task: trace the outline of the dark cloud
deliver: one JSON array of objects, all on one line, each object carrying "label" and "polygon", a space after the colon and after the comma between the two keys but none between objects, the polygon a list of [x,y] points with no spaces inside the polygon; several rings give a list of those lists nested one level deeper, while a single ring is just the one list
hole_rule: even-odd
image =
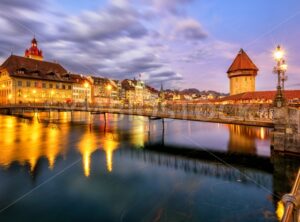
[{"label": "dark cloud", "polygon": [[123,8],[111,5],[103,10],[85,12],[80,15],[76,17],[68,17],[65,22],[59,28],[59,33],[61,34],[61,38],[73,41],[94,40],[108,40],[115,39],[121,37],[140,38],[147,35],[148,31],[140,21],[140,14],[132,8],[128,7]]},{"label": "dark cloud", "polygon": [[[161,61],[157,55],[165,45],[162,34],[155,30],[153,30],[145,25],[150,20],[149,13],[146,15],[129,5],[109,4],[102,9],[86,11],[77,15],[68,15],[58,11],[48,8],[47,0],[42,0],[37,3],[33,1],[9,0],[4,0],[0,2],[0,7],[6,9],[0,11],[0,26],[3,22],[2,30],[3,32],[0,41],[0,58],[10,54],[11,48],[14,48],[14,52],[23,55],[25,48],[29,47],[31,39],[34,33],[38,39],[46,60],[59,62],[72,72],[91,74],[102,76],[106,76],[119,79],[126,78],[132,78],[143,72],[149,76],[147,81],[154,84],[167,81],[170,85],[174,79],[174,81],[182,80],[182,77],[174,71],[165,71],[171,69],[167,63]],[[179,5],[189,2],[188,0],[181,0],[177,1],[165,1],[161,6],[170,11],[174,11]],[[197,33],[193,33],[192,36],[197,36]],[[175,3],[175,7],[170,3]]]},{"label": "dark cloud", "polygon": [[45,0],[34,1],[18,0],[1,0],[0,3],[0,7],[2,12],[4,8],[5,9],[14,9],[18,8],[27,9],[33,10],[42,8],[43,3],[45,3]]},{"label": "dark cloud", "polygon": [[187,20],[182,20],[177,23],[176,30],[176,35],[186,39],[195,40],[201,40],[207,37],[207,33],[206,33],[198,22],[192,19],[185,19]]},{"label": "dark cloud", "polygon": [[151,0],[154,4],[160,11],[170,13],[176,15],[182,15],[186,12],[185,11],[183,7],[183,6],[188,4],[194,1],[192,0]]}]

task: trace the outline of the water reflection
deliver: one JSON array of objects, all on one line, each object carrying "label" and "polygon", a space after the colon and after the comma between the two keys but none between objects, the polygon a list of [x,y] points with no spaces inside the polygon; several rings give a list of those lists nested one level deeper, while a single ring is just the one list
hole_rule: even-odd
[{"label": "water reflection", "polygon": [[16,162],[22,165],[29,164],[31,171],[34,169],[37,162],[42,156],[48,158],[49,168],[54,168],[55,160],[59,155],[64,153],[67,147],[68,139],[69,126],[65,125],[61,127],[49,125],[47,128],[34,119],[34,121],[22,120],[12,117],[6,117],[0,116],[0,130],[2,135],[0,139],[1,146],[0,153],[0,166],[8,167],[11,163]]},{"label": "water reflection", "polygon": [[110,172],[112,172],[113,168],[113,151],[117,149],[119,144],[115,137],[113,133],[105,133],[104,141],[103,146],[103,148],[105,152],[106,156],[106,160],[107,170]]},{"label": "water reflection", "polygon": [[[267,221],[275,221],[282,210],[277,198],[289,191],[294,178],[294,172],[299,166],[299,160],[275,155],[270,156],[269,130],[265,128],[194,122],[190,121],[166,121],[163,135],[161,120],[148,122],[146,118],[108,115],[105,123],[103,115],[90,117],[90,116],[73,113],[79,121],[67,124],[70,114],[52,114],[59,123],[43,121],[48,117],[45,113],[30,121],[0,115],[0,167],[0,179],[4,182],[0,189],[0,206],[19,197],[11,198],[12,193],[22,194],[29,191],[22,185],[27,183],[23,168],[29,169],[39,184],[79,159],[81,162],[62,176],[53,181],[40,192],[34,200],[38,203],[42,201],[40,196],[47,198],[47,216],[49,208],[55,212],[54,217],[71,210],[64,208],[74,202],[87,204],[95,216],[106,221],[119,221],[119,214],[123,214],[125,209],[132,212],[127,221],[140,221],[147,214],[151,215],[145,220],[152,220],[157,216],[149,213],[149,209],[162,209],[162,217],[178,220],[179,215],[188,215],[191,221],[199,221],[213,217],[212,221],[220,221],[223,216],[229,221],[258,221],[258,218],[263,218]],[[24,212],[7,214],[11,217],[28,214],[32,205],[29,198],[23,202]],[[198,146],[190,146],[189,141],[185,140],[186,136],[197,142]],[[77,206],[81,215],[89,217],[90,213]],[[91,125],[81,124],[81,122],[88,119],[94,120]],[[6,178],[13,173],[17,179],[12,180]],[[132,210],[132,200],[137,201]],[[72,198],[67,194],[72,191]],[[109,214],[118,216],[105,217]],[[45,206],[41,203],[37,208]],[[219,159],[223,160],[226,164],[221,163]],[[34,188],[27,184],[27,188]],[[265,191],[270,190],[273,195]],[[222,207],[218,206],[221,201]]]},{"label": "water reflection", "polygon": [[256,140],[264,141],[265,140],[269,140],[269,131],[267,128],[259,127],[249,127],[240,125],[236,125],[230,124],[232,125],[225,125],[228,127],[229,133],[228,151],[232,152],[245,153],[252,154],[256,154],[257,152],[256,147],[257,149],[257,142]]},{"label": "water reflection", "polygon": [[[143,117],[134,116],[127,119],[121,119],[116,115],[107,115],[106,125],[104,125],[104,116],[93,118],[94,124],[91,130],[90,126],[82,125],[63,124],[45,123],[41,120],[49,115],[55,119],[59,118],[64,122],[70,118],[69,114],[62,113],[52,114],[42,113],[31,121],[4,116],[0,117],[0,129],[3,136],[0,139],[2,146],[0,150],[0,165],[6,167],[12,163],[17,162],[22,165],[29,164],[32,172],[39,158],[43,157],[47,158],[50,170],[54,168],[57,157],[61,155],[66,155],[68,147],[68,139],[72,133],[72,131],[76,131],[76,139],[72,138],[72,142],[77,144],[78,150],[82,157],[82,163],[84,175],[88,177],[90,175],[91,155],[97,150],[104,150],[106,157],[106,161],[107,171],[111,172],[113,169],[113,155],[115,150],[119,148],[120,142],[128,142],[132,147],[140,148],[151,143],[151,140],[166,141],[166,145],[175,145],[180,137],[176,135],[184,121],[180,122],[178,127],[173,127],[179,122],[165,122],[166,134],[162,135],[162,126],[160,121],[153,121],[149,124]],[[227,151],[237,153],[256,154],[258,148],[257,141],[269,141],[269,130],[265,128],[250,127],[234,125],[217,124],[217,129],[222,135],[227,133],[230,138],[218,137],[219,145],[228,141]],[[186,133],[190,135],[196,134],[199,145],[203,141],[208,145],[206,134],[202,135],[197,135],[197,130],[207,129],[215,125],[203,123],[195,131],[195,122],[187,122],[187,129]],[[74,113],[78,120],[84,120],[83,115]],[[216,148],[221,150],[223,149],[220,145]],[[86,119],[90,119],[88,115],[84,115]],[[210,142],[215,143],[215,137]],[[157,139],[164,136],[167,138]]]},{"label": "water reflection", "polygon": [[78,148],[82,156],[82,161],[84,173],[84,174],[87,178],[90,174],[90,167],[91,161],[90,161],[92,153],[98,149],[98,140],[95,135],[94,133],[88,133],[88,132],[84,134],[83,135],[78,144]]}]

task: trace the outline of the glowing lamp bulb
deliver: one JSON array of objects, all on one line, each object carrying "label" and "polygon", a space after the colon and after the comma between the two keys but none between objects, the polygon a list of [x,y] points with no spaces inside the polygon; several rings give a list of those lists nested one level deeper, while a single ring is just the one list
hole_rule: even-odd
[{"label": "glowing lamp bulb", "polygon": [[107,85],[107,90],[111,90],[112,88],[112,86],[111,85]]},{"label": "glowing lamp bulb", "polygon": [[275,51],[274,54],[274,56],[275,60],[280,61],[283,57],[284,53],[280,46],[278,46]]}]

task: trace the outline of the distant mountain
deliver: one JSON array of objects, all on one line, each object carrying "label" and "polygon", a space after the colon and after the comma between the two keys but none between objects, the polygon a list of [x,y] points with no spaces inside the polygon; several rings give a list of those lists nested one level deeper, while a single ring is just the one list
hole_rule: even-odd
[{"label": "distant mountain", "polygon": [[198,97],[205,95],[206,96],[211,94],[212,95],[216,97],[224,96],[228,96],[229,94],[217,92],[218,91],[211,90],[205,91],[201,91],[195,88],[187,88],[189,89],[177,90],[172,90],[168,89],[164,91],[169,92],[174,92],[187,95],[196,95]]},{"label": "distant mountain", "polygon": [[200,91],[198,89],[194,88],[191,88],[187,89],[181,90],[181,93],[188,94],[198,94],[196,95],[200,94]]}]

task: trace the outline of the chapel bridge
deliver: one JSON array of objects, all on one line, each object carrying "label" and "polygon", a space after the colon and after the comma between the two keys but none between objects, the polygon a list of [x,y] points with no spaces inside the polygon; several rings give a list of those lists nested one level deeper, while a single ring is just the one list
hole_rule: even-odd
[{"label": "chapel bridge", "polygon": [[207,104],[177,104],[160,108],[159,106],[155,107],[135,107],[113,106],[77,106],[65,104],[63,105],[35,104],[10,104],[8,105],[0,105],[0,112],[4,114],[22,117],[25,117],[25,113],[54,112],[78,112],[86,112],[92,115],[97,115],[109,113],[114,114],[135,115],[149,117],[149,119],[162,119],[166,118],[171,119],[176,119],[197,121],[221,123],[246,125],[255,126],[272,127],[274,126],[273,121],[274,110],[272,106],[268,104],[239,105],[227,104],[229,105]]},{"label": "chapel bridge", "polygon": [[197,121],[254,126],[274,128],[271,144],[272,148],[277,151],[289,153],[295,153],[300,154],[300,108],[291,106],[275,107],[271,104],[216,104],[212,103],[208,104],[187,104],[189,103],[166,105],[168,106],[142,107],[127,107],[122,105],[106,106],[94,106],[89,104],[85,105],[64,104],[60,105],[38,104],[18,104],[0,105],[0,113],[22,117],[26,117],[26,114],[30,113],[49,112],[49,121],[51,121],[51,114],[54,112],[70,112],[71,122],[76,121],[74,113],[79,112],[83,112],[89,114],[89,124],[93,124],[92,117],[95,115],[104,115],[105,125],[106,123],[106,113],[114,114],[133,115],[148,117],[151,120],[161,119],[163,124],[164,131],[164,119],[173,119]]}]

